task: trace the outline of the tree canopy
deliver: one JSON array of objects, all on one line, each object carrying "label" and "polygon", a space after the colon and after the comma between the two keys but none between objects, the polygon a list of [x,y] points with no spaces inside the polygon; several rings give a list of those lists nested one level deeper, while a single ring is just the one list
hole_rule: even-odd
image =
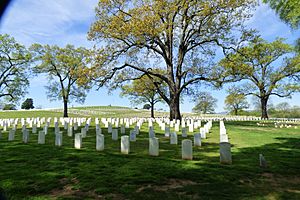
[{"label": "tree canopy", "polygon": [[[233,76],[239,80],[245,80],[239,86],[240,93],[247,95],[254,95],[260,99],[261,103],[262,118],[268,118],[267,109],[267,103],[271,95],[275,95],[279,97],[290,97],[293,92],[299,91],[299,85],[293,78],[300,74],[300,56],[298,55],[292,54],[293,48],[289,45],[284,43],[282,38],[269,43],[258,37],[251,41],[248,45],[239,49],[238,53],[230,54],[227,58],[222,60],[220,64],[229,75]],[[280,59],[282,59],[281,65],[279,64]]]},{"label": "tree canopy", "polygon": [[5,100],[10,101],[17,102],[27,91],[29,84],[29,77],[31,73],[31,70],[30,66],[31,62],[31,55],[29,51],[22,45],[16,42],[14,38],[6,34],[0,34],[0,98],[4,98]]},{"label": "tree canopy", "polygon": [[[154,117],[154,105],[159,102],[163,102],[163,100],[160,96],[157,90],[157,88],[149,77],[145,75],[145,76],[142,77],[138,79],[134,80],[129,84],[124,85],[120,88],[122,89],[121,96],[128,96],[130,100],[133,104],[137,104],[148,103],[150,104],[151,112],[151,117]],[[159,85],[161,91],[164,91],[163,84],[156,83]]]},{"label": "tree canopy", "polygon": [[206,92],[200,92],[197,96],[195,100],[196,104],[194,108],[193,109],[192,108],[193,112],[205,114],[210,113],[214,113],[216,107],[217,99],[213,97],[210,93]]},{"label": "tree canopy", "polygon": [[35,73],[39,74],[43,73],[47,75],[49,82],[46,87],[47,91],[47,95],[50,100],[63,100],[64,106],[64,117],[68,117],[68,103],[73,100],[82,104],[85,100],[86,94],[91,85],[87,84],[78,84],[81,77],[85,77],[88,67],[91,62],[91,54],[89,50],[82,47],[76,48],[72,45],[68,45],[64,48],[56,46],[57,45],[51,46],[47,45],[43,46],[39,44],[35,44],[30,48],[34,53],[37,62],[34,69]]},{"label": "tree canopy", "polygon": [[229,94],[226,96],[225,101],[225,109],[229,111],[235,115],[239,115],[237,114],[244,109],[247,109],[249,106],[245,95],[238,92],[238,90],[235,90],[234,86],[233,88],[229,89],[228,92]]},{"label": "tree canopy", "polygon": [[[170,107],[170,119],[180,119],[180,98],[182,94],[191,92],[198,87],[200,82],[205,81],[209,82],[219,80],[225,81],[221,70],[212,66],[216,66],[214,62],[216,49],[221,49],[225,51],[235,45],[237,41],[245,40],[250,33],[243,27],[243,22],[251,16],[250,11],[254,7],[256,1],[252,0],[240,0],[224,1],[216,0],[212,1],[174,0],[164,0],[158,1],[150,0],[125,1],[127,0],[115,1],[100,0],[96,9],[96,17],[97,19],[91,27],[89,33],[89,39],[99,41],[102,46],[98,49],[97,66],[93,69],[100,78],[97,80],[101,86],[106,80],[113,79],[111,82],[117,84],[123,81],[137,78],[146,74],[152,77],[157,77],[167,85],[168,89],[166,92],[162,91],[157,87],[159,93],[164,100]],[[160,69],[166,72],[165,74],[158,73],[155,69]],[[236,39],[241,36],[240,40]]]}]

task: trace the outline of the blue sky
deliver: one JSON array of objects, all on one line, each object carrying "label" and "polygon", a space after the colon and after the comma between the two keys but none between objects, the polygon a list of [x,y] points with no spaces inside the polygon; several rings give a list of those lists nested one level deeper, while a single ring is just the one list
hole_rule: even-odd
[{"label": "blue sky", "polygon": [[[94,8],[96,7],[98,0],[15,0],[11,2],[0,23],[0,33],[6,33],[11,35],[19,42],[29,47],[32,43],[51,44],[55,44],[61,46],[68,44],[72,44],[78,46],[92,47],[93,43],[87,40],[87,33],[91,24],[95,18]],[[277,36],[287,38],[286,42],[291,43],[300,35],[300,31],[292,31],[288,26],[281,22],[275,13],[266,5],[262,4],[257,9],[252,19],[247,23],[249,27],[257,29],[263,38],[269,41],[275,40]],[[34,99],[35,106],[41,106],[44,108],[51,108],[62,107],[62,103],[58,101],[50,102],[46,97],[46,91],[44,87],[48,81],[42,76],[32,78],[28,94],[24,98],[30,97]],[[119,91],[115,91],[110,95],[107,94],[107,89],[103,88],[98,91],[92,90],[88,95],[84,105],[119,105],[130,106],[130,102],[128,99],[119,97]],[[220,112],[224,110],[224,100],[226,96],[225,89],[221,90],[212,90],[212,95],[218,99],[216,111]],[[300,94],[295,94],[292,99],[285,99],[273,98],[272,101],[274,104],[285,101],[291,104],[300,106]],[[188,98],[181,104],[181,110],[185,112],[190,112],[194,104]],[[168,110],[167,106],[160,105],[158,106]],[[69,105],[77,106],[76,102]],[[204,87],[203,90],[211,90]]]}]

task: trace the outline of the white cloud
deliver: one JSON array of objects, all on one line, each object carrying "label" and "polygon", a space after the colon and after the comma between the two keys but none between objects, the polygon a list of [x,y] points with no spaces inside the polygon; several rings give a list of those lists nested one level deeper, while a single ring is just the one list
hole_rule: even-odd
[{"label": "white cloud", "polygon": [[33,43],[43,43],[65,45],[67,41],[74,44],[78,43],[84,45],[88,45],[86,35],[90,24],[93,20],[95,15],[94,8],[97,4],[97,0],[50,0],[16,0],[11,3],[2,19],[0,33],[7,33],[15,37],[20,42],[28,46]]},{"label": "white cloud", "polygon": [[[248,21],[247,26],[254,28],[259,31],[259,33],[263,38],[271,41],[278,37],[289,38],[293,38],[295,35],[288,26],[281,21],[275,11],[273,10],[266,4],[261,3],[257,8],[252,18]],[[292,42],[292,39],[291,41],[288,42]]]}]

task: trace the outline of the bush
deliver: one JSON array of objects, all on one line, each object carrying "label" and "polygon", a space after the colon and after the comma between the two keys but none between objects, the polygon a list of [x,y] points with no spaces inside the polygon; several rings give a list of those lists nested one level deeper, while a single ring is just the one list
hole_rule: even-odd
[{"label": "bush", "polygon": [[32,98],[28,98],[22,103],[21,108],[22,109],[27,109],[25,110],[33,109],[34,108],[33,103],[33,99]]},{"label": "bush", "polygon": [[145,104],[143,107],[143,109],[147,109],[147,110],[151,109],[151,105],[149,104]]},{"label": "bush", "polygon": [[16,108],[14,104],[5,104],[3,108],[3,110],[16,110]]}]

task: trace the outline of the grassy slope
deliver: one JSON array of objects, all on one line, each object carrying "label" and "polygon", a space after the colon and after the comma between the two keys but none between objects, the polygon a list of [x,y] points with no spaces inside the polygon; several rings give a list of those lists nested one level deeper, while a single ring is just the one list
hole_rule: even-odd
[{"label": "grassy slope", "polygon": [[[212,131],[201,147],[194,148],[194,161],[182,161],[180,151],[181,137],[179,137],[179,145],[170,145],[168,140],[161,135],[157,134],[160,139],[160,157],[148,157],[148,151],[147,126],[144,126],[136,142],[131,142],[131,155],[120,155],[120,141],[112,141],[110,135],[103,129],[105,136],[105,151],[99,153],[95,149],[95,131],[93,126],[89,131],[88,137],[83,140],[84,149],[78,150],[73,149],[73,138],[64,137],[63,146],[59,148],[54,146],[54,138],[53,133],[46,136],[47,140],[45,145],[37,145],[37,135],[31,134],[30,144],[21,144],[20,129],[14,142],[7,142],[7,133],[3,133],[3,137],[0,141],[0,186],[10,199],[84,199],[95,199],[99,198],[110,199],[300,199],[300,137],[299,130],[293,129],[275,129],[271,127],[257,127],[254,122],[227,122],[226,126],[233,146],[233,166],[219,165],[218,124],[214,123]],[[258,167],[258,153],[264,154],[270,166],[267,170]],[[156,126],[156,133],[160,132]]]}]

